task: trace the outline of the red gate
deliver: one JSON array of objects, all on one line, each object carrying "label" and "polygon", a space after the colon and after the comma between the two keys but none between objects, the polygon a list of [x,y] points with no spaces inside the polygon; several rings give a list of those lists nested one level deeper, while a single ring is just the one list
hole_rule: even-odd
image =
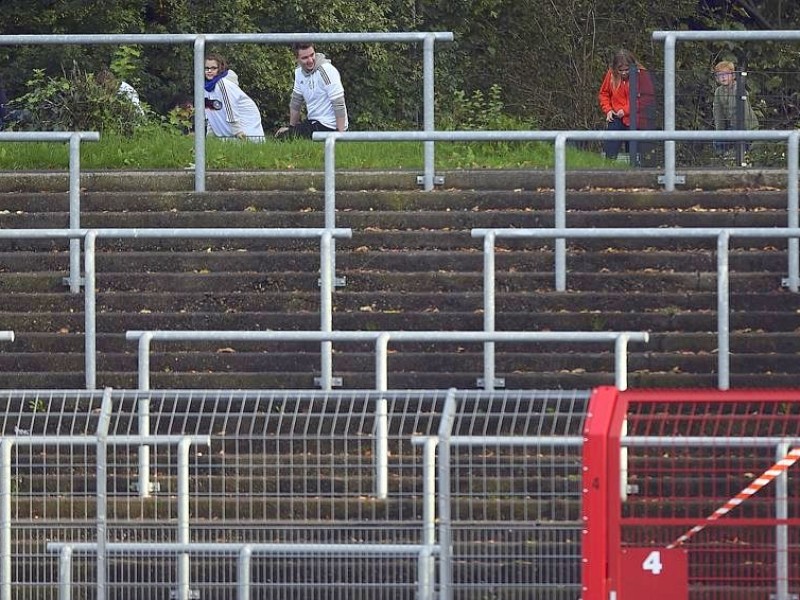
[{"label": "red gate", "polygon": [[598,388],[592,396],[584,449],[584,516],[586,523],[583,550],[584,600],[607,600],[616,593],[617,600],[659,599],[722,600],[798,600],[800,593],[800,467],[794,463],[800,459],[800,390],[629,390],[621,393],[612,388]]}]

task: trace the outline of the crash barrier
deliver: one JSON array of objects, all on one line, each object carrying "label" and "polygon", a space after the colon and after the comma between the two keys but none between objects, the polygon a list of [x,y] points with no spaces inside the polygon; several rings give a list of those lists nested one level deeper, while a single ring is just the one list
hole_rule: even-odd
[{"label": "crash barrier", "polygon": [[584,457],[585,519],[589,525],[583,548],[584,600],[604,600],[613,596],[625,600],[647,597],[653,600],[756,598],[795,600],[800,592],[800,544],[797,537],[799,507],[797,459],[800,455],[800,390],[631,390],[620,392],[609,387],[595,390],[597,412],[588,419]]},{"label": "crash barrier", "polygon": [[129,229],[82,229],[74,230],[38,229],[0,230],[0,239],[55,239],[84,240],[85,298],[85,380],[87,389],[96,389],[96,336],[96,245],[98,239],[107,238],[132,239],[136,238],[177,239],[191,238],[224,239],[260,238],[267,239],[307,239],[320,238],[320,265],[321,331],[332,330],[332,293],[333,289],[332,272],[333,268],[332,241],[335,237],[351,237],[352,233],[350,229],[281,228],[245,228],[213,229],[205,228],[159,229]]},{"label": "crash barrier", "polygon": [[[676,101],[675,97],[676,69],[676,47],[678,41],[734,42],[738,43],[764,41],[780,41],[797,42],[800,38],[800,30],[735,31],[729,30],[721,31],[653,31],[652,36],[653,40],[664,41],[664,132],[671,132],[675,130],[675,115]],[[664,182],[666,191],[673,191],[677,183],[675,141],[684,138],[672,138],[666,137],[664,145],[665,171]],[[738,138],[736,141],[748,138]],[[795,156],[794,163],[798,162]]]},{"label": "crash barrier", "polygon": [[[737,131],[558,131],[398,132],[375,132],[313,133],[313,139],[325,142],[325,227],[335,227],[335,148],[337,142],[362,141],[548,141],[554,142],[555,161],[554,176],[555,203],[554,229],[566,228],[566,149],[568,141],[601,141],[605,140],[656,141],[701,141],[705,140],[724,141],[747,141],[770,140],[786,142],[787,176],[787,228],[794,229],[800,227],[800,164],[800,130]],[[800,239],[789,238],[787,287],[794,292],[800,291]],[[564,264],[566,251],[564,238],[557,238],[555,242],[556,264]]]},{"label": "crash barrier", "polygon": [[[388,342],[496,342],[596,342],[615,343],[615,383],[618,389],[627,389],[627,346],[629,342],[647,342],[650,336],[645,332],[498,332],[488,333],[459,331],[455,332],[406,331],[356,332],[337,331],[326,333],[307,331],[275,332],[250,331],[128,331],[125,338],[138,341],[138,356],[139,390],[150,390],[149,379],[150,349],[152,341],[259,341],[263,342],[282,341],[294,342],[307,341],[342,342],[375,341],[375,391],[384,391],[388,389]],[[376,481],[376,496],[384,500],[388,493],[388,478],[389,451],[386,400],[380,399],[377,404],[375,443]],[[140,405],[140,418],[146,425],[149,404]],[[147,489],[147,482],[142,482],[140,489]],[[140,473],[148,473],[148,468],[142,468]],[[494,354],[484,360],[494,360]],[[493,365],[490,370],[494,373]]]},{"label": "crash barrier", "polygon": [[[783,229],[777,228],[630,228],[585,229],[551,228],[547,229],[473,229],[472,236],[484,239],[484,322],[486,331],[494,331],[495,307],[495,240],[499,238],[508,239],[532,239],[553,238],[565,244],[566,238],[585,239],[593,238],[630,239],[681,239],[716,238],[717,284],[718,388],[724,390],[730,388],[730,298],[729,259],[731,238],[745,238],[788,239],[792,243],[794,237],[800,235],[800,228]],[[563,292],[566,288],[566,260],[556,255],[556,289]],[[797,272],[798,264],[793,262],[790,254],[791,271]]]},{"label": "crash barrier", "polygon": [[[80,145],[82,141],[99,141],[99,132],[0,132],[0,142],[69,142],[69,229],[75,231],[80,230],[80,192],[81,188],[80,153]],[[80,241],[76,238],[70,240],[70,268],[67,282],[72,293],[78,293],[80,289]]]},{"label": "crash barrier", "polygon": [[[138,599],[191,598],[338,598],[393,599],[502,596],[510,598],[554,600],[578,596],[580,581],[581,433],[588,409],[588,391],[556,390],[493,393],[451,390],[403,391],[241,391],[219,390],[165,391],[37,391],[0,391],[0,432],[8,460],[4,463],[0,531],[5,532],[0,561],[10,576],[3,579],[1,599],[86,597]],[[374,440],[381,400],[386,402],[390,478],[389,493],[384,501],[375,497]],[[137,447],[143,437],[154,447],[150,497],[138,496]],[[151,437],[139,435],[137,404],[145,399],[152,404]]]}]

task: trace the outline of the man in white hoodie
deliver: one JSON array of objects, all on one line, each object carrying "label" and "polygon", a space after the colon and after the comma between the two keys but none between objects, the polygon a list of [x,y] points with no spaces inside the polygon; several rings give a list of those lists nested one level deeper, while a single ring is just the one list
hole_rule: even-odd
[{"label": "man in white hoodie", "polygon": [[[322,53],[316,53],[312,43],[296,43],[293,48],[298,65],[295,71],[294,84],[291,97],[289,127],[281,127],[275,134],[277,138],[300,137],[310,138],[314,131],[346,131],[349,125],[344,90],[339,72]],[[306,119],[301,121],[301,112],[305,104]]]}]

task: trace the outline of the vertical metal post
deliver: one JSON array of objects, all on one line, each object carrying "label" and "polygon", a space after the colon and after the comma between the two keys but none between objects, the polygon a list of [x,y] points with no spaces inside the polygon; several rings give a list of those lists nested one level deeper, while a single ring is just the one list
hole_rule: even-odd
[{"label": "vertical metal post", "polygon": [[11,453],[14,442],[12,438],[5,437],[0,442],[0,600],[12,600],[11,585],[11,498],[12,494],[11,471]]},{"label": "vertical metal post", "polygon": [[[776,581],[775,600],[790,600],[789,587],[789,548],[788,527],[785,522],[789,518],[788,503],[788,474],[785,470],[776,477],[775,482],[776,489],[775,494],[775,516],[778,521],[783,520],[784,524],[776,525]],[[783,442],[777,445],[776,462],[785,458],[790,449],[788,442]]]},{"label": "vertical metal post", "polygon": [[434,565],[433,554],[430,547],[425,547],[420,550],[418,556],[418,583],[417,598],[420,600],[434,600],[434,574],[433,567]]},{"label": "vertical metal post", "polygon": [[87,390],[96,390],[96,285],[95,254],[97,231],[91,230],[86,233],[84,241],[85,281],[84,301],[85,311],[85,384]]},{"label": "vertical metal post", "polygon": [[[321,293],[320,306],[320,331],[329,334],[332,330],[332,294],[333,284],[332,259],[333,253],[332,249],[333,241],[331,230],[327,229],[320,238],[320,289]],[[332,340],[321,341],[321,390],[331,390],[333,386],[332,371]]]},{"label": "vertical metal post", "polygon": [[193,64],[194,96],[194,123],[195,175],[194,188],[196,192],[206,192],[206,133],[204,99],[204,81],[205,37],[200,35],[195,39],[194,46]]},{"label": "vertical metal post", "polygon": [[[375,443],[376,497],[382,500],[388,498],[388,400],[384,397],[379,397],[376,402],[375,415],[375,432],[374,437]],[[376,339],[376,391],[385,392],[388,388],[388,344],[390,337],[387,332],[381,332]]]},{"label": "vertical metal post", "polygon": [[[336,163],[336,142],[338,135],[332,134],[326,138],[324,145],[324,184],[325,188],[324,197],[324,225],[326,229],[331,229],[335,228],[336,216],[335,200],[336,192],[335,167]],[[336,280],[336,271],[335,240],[333,240],[331,248],[332,248],[331,261],[329,266],[334,283]]]},{"label": "vertical metal post", "polygon": [[[425,36],[423,44],[423,101],[424,107],[423,124],[425,132],[433,132],[435,128],[434,121],[434,46],[435,36],[430,33]],[[435,166],[434,141],[424,141],[424,191],[430,191],[434,189],[434,174]]]},{"label": "vertical metal post", "polygon": [[437,478],[439,489],[439,533],[440,555],[439,582],[440,600],[452,600],[452,526],[451,507],[450,464],[451,439],[457,405],[455,389],[448,390],[443,409],[438,433],[439,447]]},{"label": "vertical metal post", "polygon": [[[69,225],[71,232],[80,229],[80,213],[81,209],[80,200],[80,133],[71,133],[69,144]],[[80,238],[70,238],[69,243],[70,253],[69,286],[70,292],[74,294],[80,292],[81,265],[80,260]]]},{"label": "vertical metal post", "polygon": [[[798,192],[800,188],[800,176],[798,164],[800,160],[800,131],[795,130],[790,133],[787,142],[787,164],[788,218],[787,227],[794,228],[800,227],[800,205],[798,199]],[[800,243],[798,238],[788,238],[788,286],[791,292],[797,292],[800,287]]]},{"label": "vertical metal post", "polygon": [[728,390],[730,386],[730,321],[729,310],[730,306],[729,289],[729,250],[730,232],[726,230],[718,234],[717,245],[717,287],[718,305],[717,309],[718,317],[718,390]]},{"label": "vertical metal post", "polygon": [[[484,332],[489,333],[494,333],[496,324],[495,271],[495,249],[496,231],[489,231],[484,238]],[[483,378],[484,389],[490,391],[494,389],[495,377],[495,342],[484,342],[484,369]]]},{"label": "vertical metal post", "polygon": [[[557,134],[555,140],[555,228],[566,228],[566,144],[567,136],[563,134]],[[555,281],[556,291],[566,291],[566,238],[555,238]]]},{"label": "vertical metal post", "polygon": [[[142,443],[138,450],[138,492],[140,498],[148,498],[151,494],[150,471],[150,449],[149,445]],[[137,407],[138,415],[138,425],[139,435],[145,437],[150,436],[150,397],[139,398]]]},{"label": "vertical metal post", "polygon": [[[178,462],[178,493],[177,504],[178,520],[177,543],[182,544],[190,544],[189,513],[189,451],[192,441],[188,438],[184,438],[177,444]],[[188,551],[178,555],[178,600],[189,600],[190,584],[190,564]]]},{"label": "vertical metal post", "polygon": [[108,468],[108,433],[112,408],[110,388],[104,390],[97,433],[96,496],[97,500],[96,515],[96,541],[97,545],[96,584],[96,600],[105,600],[107,588],[107,506],[108,499],[107,492]]},{"label": "vertical metal post", "polygon": [[150,347],[153,336],[151,332],[143,332],[139,338],[138,343],[138,388],[141,392],[150,390]]},{"label": "vertical metal post", "polygon": [[627,352],[629,337],[625,334],[621,334],[616,337],[615,344],[615,385],[619,391],[623,391],[628,389],[627,373],[628,369],[628,350]]},{"label": "vertical metal post", "polygon": [[251,569],[252,547],[246,544],[239,553],[237,568],[237,600],[250,600],[251,576]]},{"label": "vertical metal post", "polygon": [[[640,75],[638,66],[635,62],[634,64],[629,65],[629,103],[630,111],[629,115],[630,123],[630,130],[634,131],[638,130],[639,115]],[[639,142],[634,138],[629,141],[629,163],[633,166],[639,167],[641,163],[639,152]]]},{"label": "vertical metal post", "polygon": [[58,600],[71,600],[72,571],[72,557],[73,551],[71,546],[64,546],[59,555],[59,585]]},{"label": "vertical metal post", "polygon": [[[675,132],[676,118],[675,120],[676,60],[675,52],[676,44],[676,36],[667,33],[664,43],[664,132]],[[664,140],[664,164],[665,168],[664,185],[665,191],[674,191],[676,176],[676,146],[674,140]]]},{"label": "vertical metal post", "polygon": [[[745,104],[747,97],[745,80],[746,82],[747,73],[744,69],[744,65],[741,65],[741,71],[736,72],[735,77],[735,115],[736,123],[735,128],[741,130],[747,130],[745,114]],[[747,142],[739,140],[735,142],[735,155],[738,166],[744,165],[744,152]]]},{"label": "vertical metal post", "polygon": [[420,598],[432,600],[433,596],[434,568],[434,561],[430,549],[435,543],[436,495],[436,447],[438,443],[438,439],[434,437],[427,437],[423,446],[423,538],[422,543],[427,547],[421,552],[419,561],[420,573]]}]

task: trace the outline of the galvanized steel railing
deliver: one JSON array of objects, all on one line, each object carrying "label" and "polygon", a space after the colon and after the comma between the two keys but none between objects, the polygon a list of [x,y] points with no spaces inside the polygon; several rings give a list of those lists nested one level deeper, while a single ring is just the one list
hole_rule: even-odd
[{"label": "galvanized steel railing", "polygon": [[[729,390],[730,382],[730,293],[729,270],[729,242],[732,237],[747,238],[800,238],[800,228],[790,228],[629,228],[589,229],[585,228],[527,229],[472,229],[473,237],[484,238],[484,330],[488,332],[494,331],[495,309],[495,288],[494,243],[497,238],[512,239],[576,238],[587,239],[619,238],[634,239],[717,238],[717,325],[718,347],[718,389]],[[566,261],[557,262],[556,287],[563,292],[566,282]]]},{"label": "galvanized steel railing", "polygon": [[[0,132],[0,142],[69,142],[69,229],[74,230],[80,229],[80,145],[81,141],[99,141],[99,132]],[[70,239],[70,267],[68,281],[71,293],[78,293],[80,289],[80,244],[78,238]]]},{"label": "galvanized steel railing", "polygon": [[[711,140],[730,141],[785,140],[787,144],[787,228],[800,228],[799,174],[800,146],[800,130],[746,131],[710,131],[674,131],[670,132],[654,131],[540,131],[418,132],[371,132],[313,133],[314,140],[325,140],[325,227],[335,227],[335,148],[337,141],[421,141],[425,140],[448,141],[553,141],[555,154],[554,184],[555,198],[555,228],[566,228],[566,145],[568,140],[600,141],[605,140],[630,140],[649,141],[672,140]],[[789,238],[787,286],[795,293],[800,289],[800,241],[796,238]],[[555,237],[556,273],[563,273],[566,253],[565,238]],[[564,283],[557,276],[557,290],[564,291]]]},{"label": "galvanized steel railing", "polygon": [[[800,41],[800,30],[742,31],[720,30],[718,31],[656,31],[652,33],[653,40],[664,40],[664,121],[663,128],[665,132],[670,133],[675,132],[675,123],[676,59],[675,48],[679,40],[690,41],[724,41],[743,42],[766,41]],[[665,190],[670,191],[675,190],[676,176],[676,162],[675,141],[686,138],[664,138],[665,172]],[[737,136],[733,141],[744,139],[764,139],[762,138],[744,138]]]}]

